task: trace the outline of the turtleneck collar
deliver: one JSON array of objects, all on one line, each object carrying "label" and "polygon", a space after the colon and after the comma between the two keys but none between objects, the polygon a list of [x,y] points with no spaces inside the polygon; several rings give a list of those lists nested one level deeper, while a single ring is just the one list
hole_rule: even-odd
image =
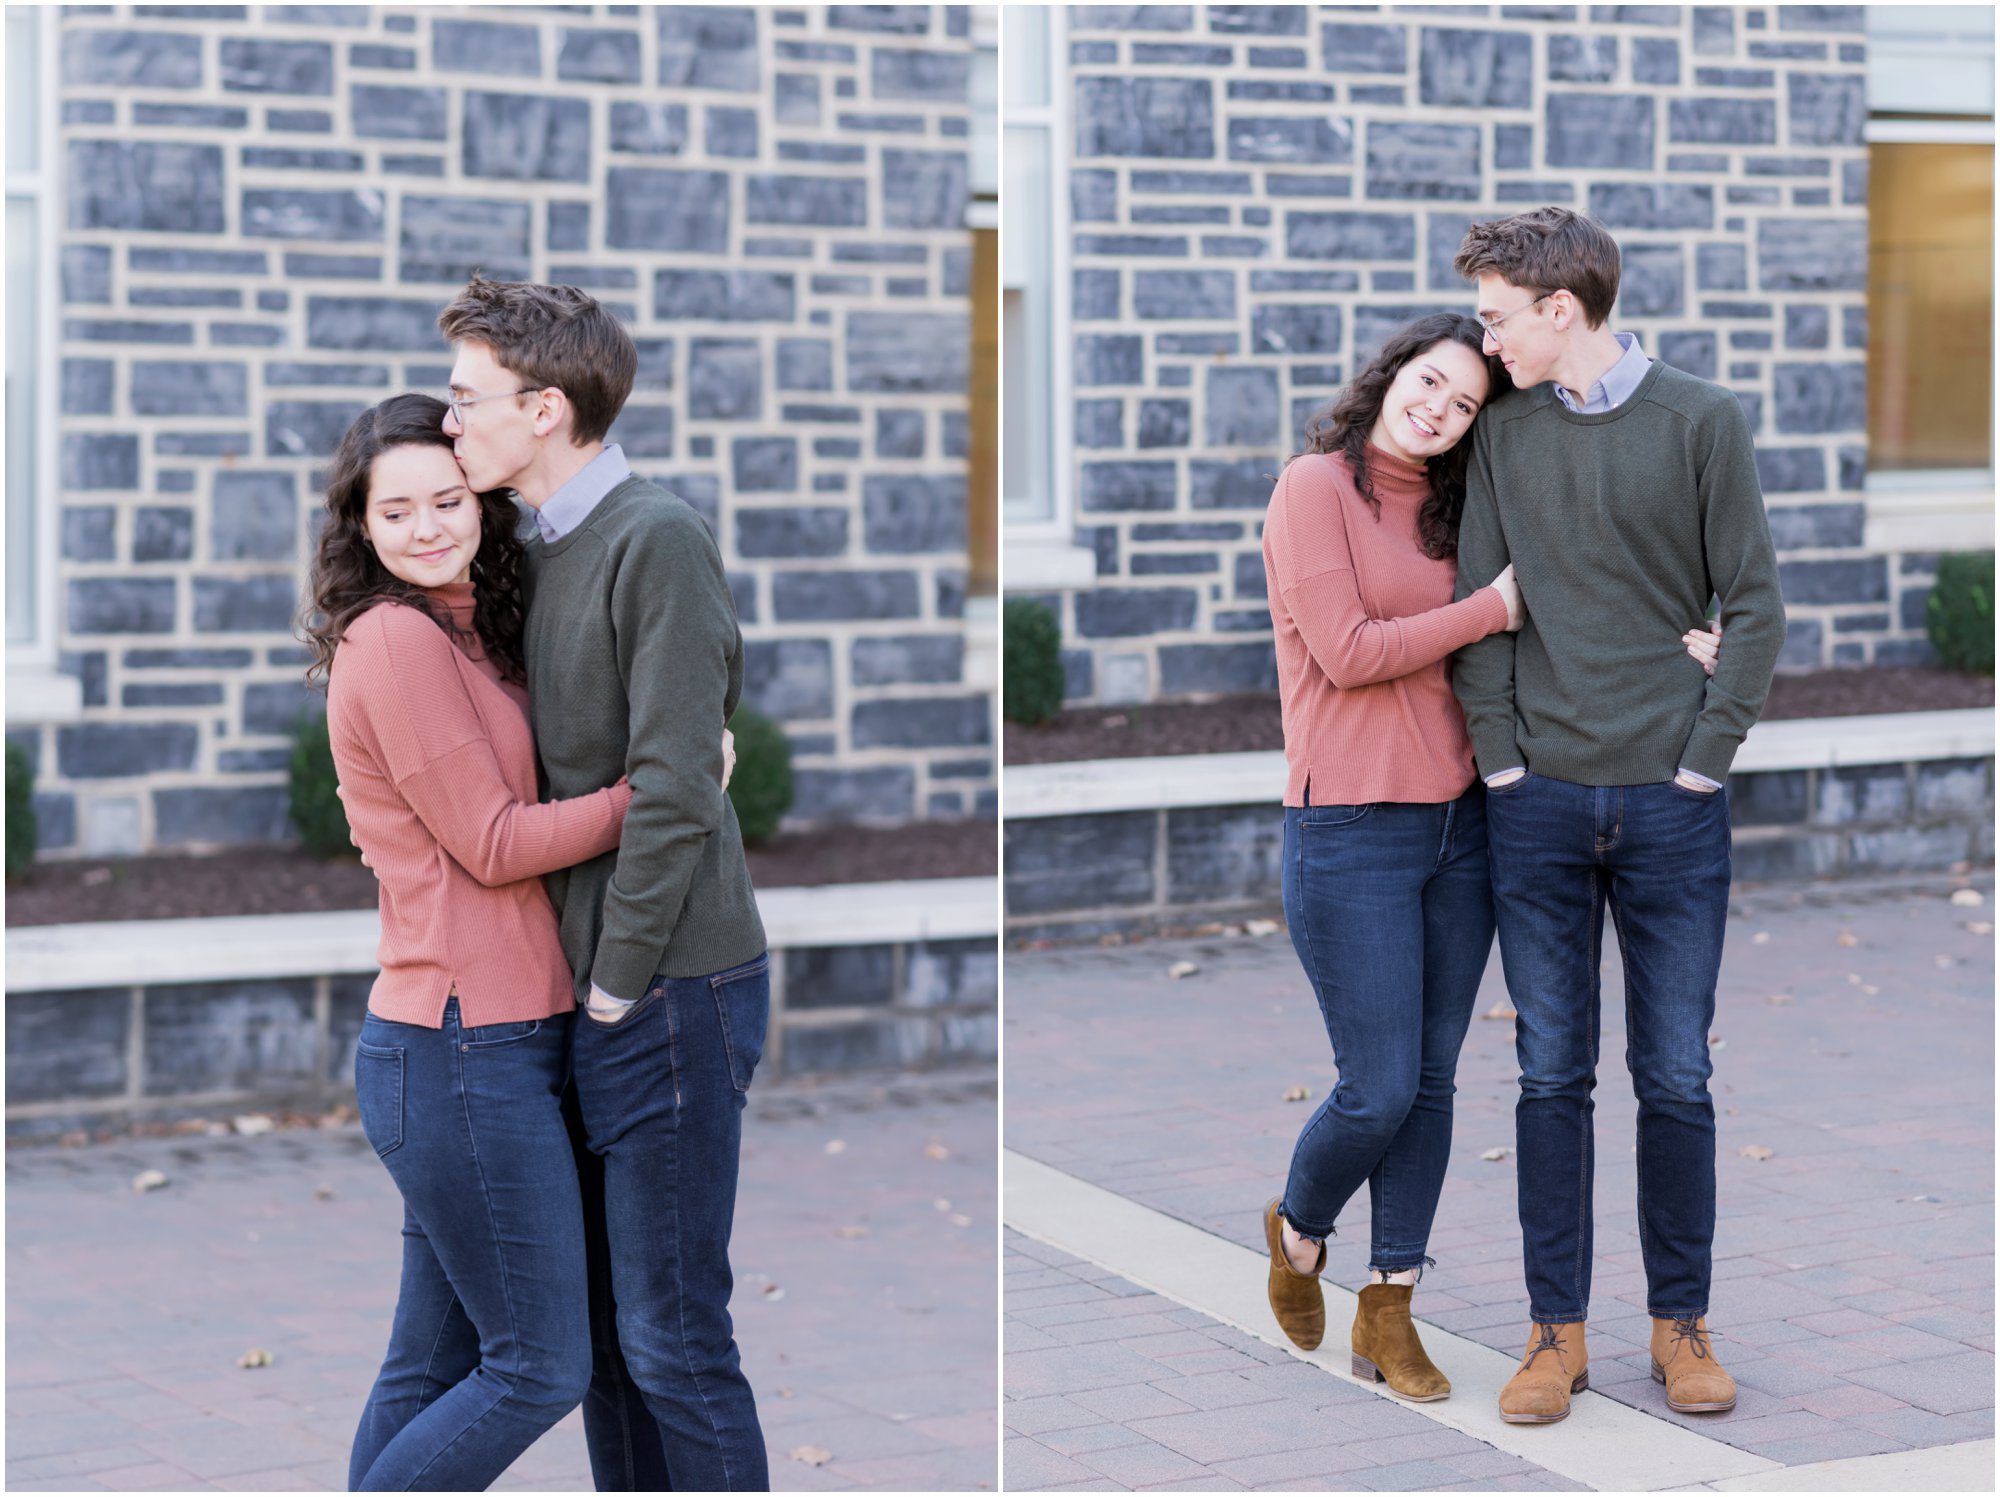
[{"label": "turtleneck collar", "polygon": [[483,654],[473,622],[476,599],[474,585],[469,579],[423,590],[426,598],[444,607],[461,638],[460,642],[476,660]]},{"label": "turtleneck collar", "polygon": [[1426,466],[1412,462],[1371,442],[1366,449],[1371,485],[1381,495],[1393,494],[1411,497],[1427,496],[1430,491],[1430,482]]}]

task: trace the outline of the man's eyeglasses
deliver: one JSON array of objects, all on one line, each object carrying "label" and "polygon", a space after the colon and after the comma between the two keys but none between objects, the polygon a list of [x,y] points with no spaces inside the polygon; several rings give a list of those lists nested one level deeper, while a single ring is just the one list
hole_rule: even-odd
[{"label": "man's eyeglasses", "polygon": [[1536,297],[1529,302],[1498,317],[1489,319],[1483,316],[1475,318],[1486,334],[1498,338],[1497,329],[1503,322],[1554,294],[1549,292]]},{"label": "man's eyeglasses", "polygon": [[491,399],[506,398],[523,393],[532,393],[542,387],[523,387],[515,391],[481,396],[461,397],[447,393],[446,400],[452,417],[462,425],[464,420],[463,413],[465,408]]}]

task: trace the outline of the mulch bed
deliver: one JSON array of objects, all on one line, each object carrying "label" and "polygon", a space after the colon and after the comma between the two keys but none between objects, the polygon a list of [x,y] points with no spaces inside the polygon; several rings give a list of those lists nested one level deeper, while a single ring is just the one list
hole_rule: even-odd
[{"label": "mulch bed", "polygon": [[[45,863],[6,887],[5,924],[9,927],[78,922],[312,912],[376,907],[377,886],[373,873],[354,860],[324,862],[294,849],[244,848],[210,854]],[[997,826],[988,820],[923,823],[888,829],[844,827],[783,835],[747,853],[754,884],[763,889],[897,880],[994,875],[997,869]]]},{"label": "mulch bed", "polygon": [[[1022,765],[1108,758],[1141,757],[1283,749],[1279,701],[1275,694],[1254,694],[1197,704],[1166,704],[1065,710],[1050,722],[1031,728],[1008,722],[1004,728],[1004,763]],[[1776,720],[1994,706],[1994,679],[1938,669],[1883,667],[1828,670],[1776,677],[1762,719]]]}]

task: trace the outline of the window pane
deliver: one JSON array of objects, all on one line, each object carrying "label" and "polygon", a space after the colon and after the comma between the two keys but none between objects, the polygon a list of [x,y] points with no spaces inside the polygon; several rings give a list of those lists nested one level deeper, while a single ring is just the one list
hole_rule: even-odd
[{"label": "window pane", "polygon": [[1051,6],[1006,4],[1001,7],[1006,99],[1007,105],[1018,108],[1039,108],[1049,104]]},{"label": "window pane", "polygon": [[1870,146],[1869,395],[1870,466],[1877,471],[1984,468],[1991,466],[1994,156],[1991,145],[1878,143]]},{"label": "window pane", "polygon": [[999,386],[998,381],[998,233],[988,229],[974,232],[972,274],[973,355],[969,429],[968,515],[969,559],[968,591],[975,596],[989,596],[997,591]]},{"label": "window pane", "polygon": [[972,121],[970,135],[970,190],[975,197],[990,197],[998,192],[998,53],[992,47],[982,47],[974,52],[969,85],[969,100]]},{"label": "window pane", "polygon": [[1002,209],[1002,338],[1005,387],[1002,484],[1006,519],[1016,521],[1049,520],[1055,515],[1050,453],[1053,391],[1048,132],[1040,127],[1009,126],[1005,131]]},{"label": "window pane", "polygon": [[39,65],[39,24],[35,9],[26,5],[6,6],[7,90],[7,171],[11,173],[36,171],[40,153],[40,92],[36,85]]},{"label": "window pane", "polygon": [[35,293],[39,234],[37,202],[32,198],[7,199],[7,355],[5,393],[6,438],[7,638],[9,646],[37,644],[37,493],[35,481],[36,393],[39,311]]}]

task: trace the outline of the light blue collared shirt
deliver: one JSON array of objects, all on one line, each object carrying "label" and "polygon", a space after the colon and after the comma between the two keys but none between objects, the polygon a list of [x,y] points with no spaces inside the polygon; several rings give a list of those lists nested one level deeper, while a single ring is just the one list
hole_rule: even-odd
[{"label": "light blue collared shirt", "polygon": [[609,444],[534,512],[535,523],[542,540],[550,545],[576,530],[610,491],[631,476],[632,472],[619,444]]},{"label": "light blue collared shirt", "polygon": [[1632,396],[1643,381],[1652,362],[1640,347],[1635,335],[1621,332],[1613,336],[1624,349],[1623,355],[1590,389],[1583,404],[1579,406],[1571,392],[1559,383],[1554,384],[1556,395],[1568,410],[1578,414],[1597,414],[1614,410]]},{"label": "light blue collared shirt", "polygon": [[[1583,404],[1579,406],[1571,392],[1559,383],[1554,384],[1556,396],[1567,409],[1576,414],[1598,414],[1614,410],[1631,398],[1645,378],[1652,362],[1641,348],[1635,335],[1621,332],[1614,335],[1624,351],[1620,359],[1599,379],[1593,383]],[[1702,784],[1718,789],[1720,783],[1683,767],[1678,772]],[[1486,778],[1489,785],[1500,776],[1514,772],[1522,766],[1514,766]]]}]

